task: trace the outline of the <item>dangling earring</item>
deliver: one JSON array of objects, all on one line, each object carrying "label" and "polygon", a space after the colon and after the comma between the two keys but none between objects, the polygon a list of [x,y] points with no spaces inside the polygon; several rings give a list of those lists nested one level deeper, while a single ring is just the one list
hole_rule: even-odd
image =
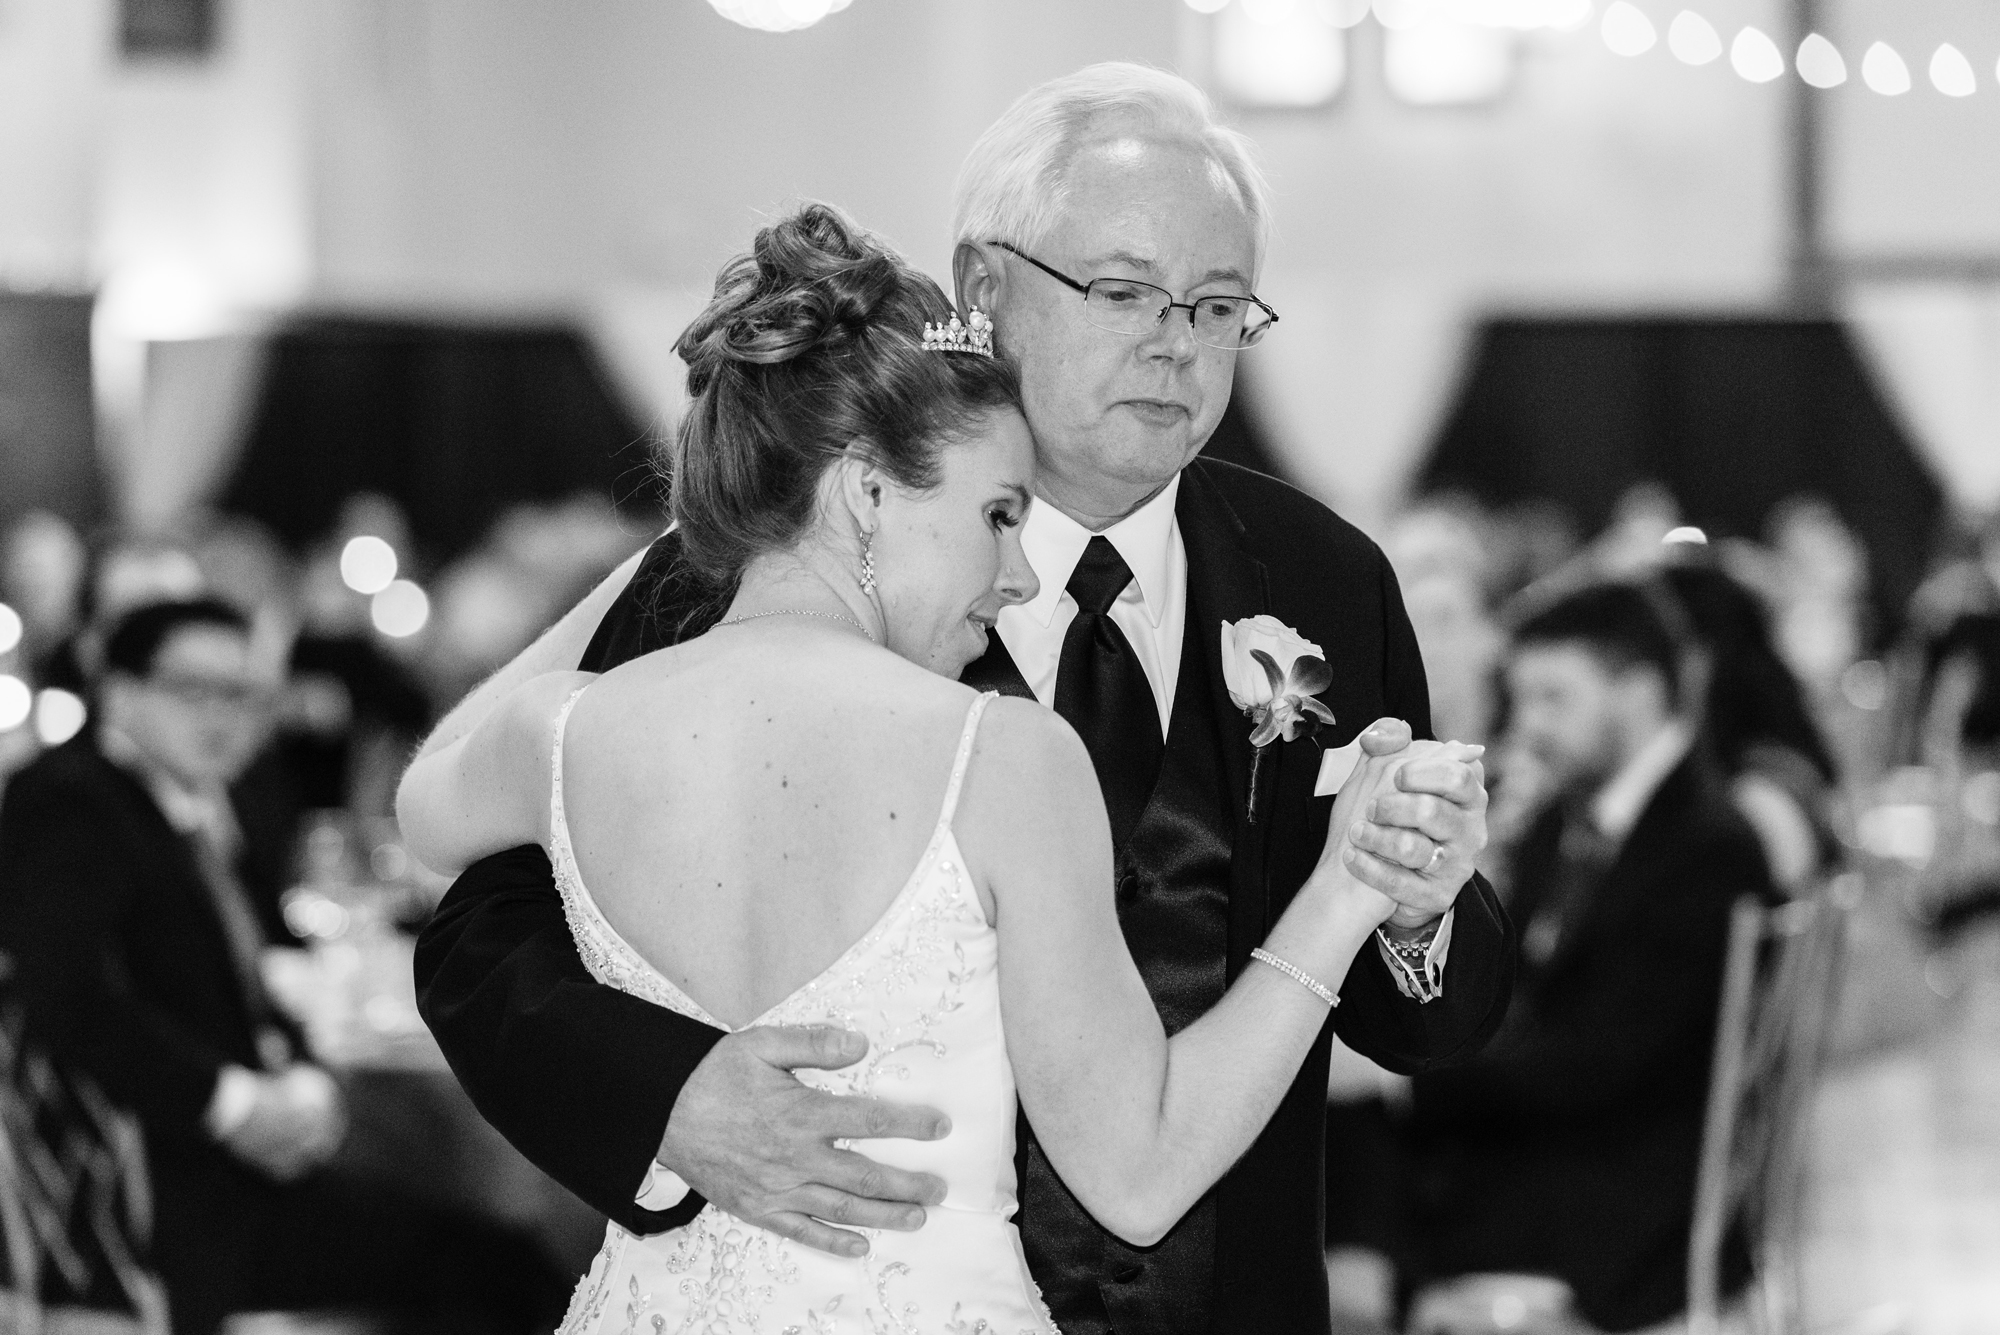
[{"label": "dangling earring", "polygon": [[862,545],[861,570],[859,583],[861,591],[865,594],[872,594],[876,587],[876,576],[872,548],[872,532],[863,529],[860,536]]}]

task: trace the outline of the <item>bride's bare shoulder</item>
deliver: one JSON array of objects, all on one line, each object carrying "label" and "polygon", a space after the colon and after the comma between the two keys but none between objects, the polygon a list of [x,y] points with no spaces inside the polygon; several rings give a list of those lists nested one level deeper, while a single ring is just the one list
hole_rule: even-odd
[{"label": "bride's bare shoulder", "polygon": [[991,702],[984,713],[970,768],[978,780],[980,806],[1005,820],[1018,816],[1025,807],[1102,802],[1094,769],[1080,738],[1062,716],[1032,700],[1003,696]]}]

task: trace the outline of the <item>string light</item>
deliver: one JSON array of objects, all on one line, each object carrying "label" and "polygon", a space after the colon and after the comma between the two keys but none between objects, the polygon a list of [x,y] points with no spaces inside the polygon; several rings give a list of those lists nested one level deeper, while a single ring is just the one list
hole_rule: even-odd
[{"label": "string light", "polygon": [[[1616,0],[1605,9],[1599,31],[1605,46],[1615,54],[1633,58],[1651,49],[1659,40],[1651,18],[1631,0]],[[1758,28],[1744,27],[1729,47],[1731,65],[1742,78],[1755,83],[1771,82],[1785,74],[1785,58],[1775,42]],[[1695,10],[1683,9],[1668,26],[1667,45],[1679,61],[1696,66],[1709,64],[1723,54],[1722,40],[1711,23]],[[1792,66],[1801,80],[1819,90],[1843,86],[1850,76],[1847,62],[1833,42],[1817,32],[1808,34],[1799,45]],[[1861,60],[1861,78],[1868,88],[1882,96],[1901,96],[1914,85],[1908,65],[1894,48],[1879,40],[1868,47]],[[1978,77],[1972,63],[1960,48],[1946,42],[1935,50],[1927,67],[1931,84],[1939,93],[1956,98],[1970,97],[1978,90]],[[1379,9],[1384,3],[1410,5],[1419,0],[1374,0]],[[1995,78],[2000,81],[2000,63],[1995,66]]]},{"label": "string light", "polygon": [[10,731],[27,721],[32,711],[33,697],[28,685],[19,678],[9,674],[0,674],[0,732]]},{"label": "string light", "polygon": [[1811,33],[1802,41],[1795,59],[1795,67],[1801,79],[1815,88],[1828,89],[1844,84],[1848,77],[1845,62],[1838,50],[1829,40],[1817,33]]},{"label": "string light", "polygon": [[1908,68],[1898,53],[1885,43],[1878,41],[1871,45],[1865,53],[1862,64],[1862,79],[1870,89],[1885,96],[1896,96],[1909,92],[1912,83]]},{"label": "string light", "polygon": [[1947,43],[1939,46],[1933,55],[1929,67],[1929,76],[1933,85],[1939,92],[1952,97],[1970,97],[1977,89],[1976,76],[1969,61],[1956,47]]},{"label": "string light", "polygon": [[1722,52],[1721,40],[1713,26],[1703,17],[1691,10],[1682,10],[1669,26],[1668,47],[1677,58],[1692,66],[1704,65],[1718,58]]},{"label": "string light", "polygon": [[1785,71],[1784,59],[1773,41],[1757,28],[1746,26],[1736,35],[1731,50],[1731,63],[1738,75],[1750,82],[1763,83],[1778,79]]},{"label": "string light", "polygon": [[57,688],[45,688],[37,693],[35,700],[35,727],[37,736],[43,745],[53,747],[68,741],[80,731],[87,719],[88,710],[84,700],[71,692]]},{"label": "string light", "polygon": [[1213,14],[1227,7],[1231,0],[1184,0],[1188,7],[1198,13],[1205,14]]},{"label": "string light", "polygon": [[5,603],[0,603],[0,654],[9,653],[18,646],[23,637],[24,627],[22,619],[16,611]]},{"label": "string light", "polygon": [[374,595],[387,587],[396,576],[398,569],[398,558],[390,544],[382,538],[370,535],[362,535],[350,539],[343,548],[339,565],[343,582],[352,590],[363,595]]},{"label": "string light", "polygon": [[711,7],[720,15],[743,26],[768,32],[788,32],[810,27],[830,14],[845,9],[852,0],[709,0]]},{"label": "string light", "polygon": [[1601,26],[1601,33],[1606,46],[1617,55],[1635,57],[1651,49],[1657,42],[1657,33],[1650,19],[1627,0],[1618,0],[1606,9]]}]

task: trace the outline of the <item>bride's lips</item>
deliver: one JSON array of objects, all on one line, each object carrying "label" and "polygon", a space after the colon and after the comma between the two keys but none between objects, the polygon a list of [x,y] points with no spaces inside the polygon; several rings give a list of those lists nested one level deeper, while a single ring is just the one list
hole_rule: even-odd
[{"label": "bride's lips", "polygon": [[1191,410],[1179,402],[1161,399],[1137,398],[1122,401],[1122,405],[1131,411],[1148,425],[1163,428],[1175,426],[1191,417]]}]

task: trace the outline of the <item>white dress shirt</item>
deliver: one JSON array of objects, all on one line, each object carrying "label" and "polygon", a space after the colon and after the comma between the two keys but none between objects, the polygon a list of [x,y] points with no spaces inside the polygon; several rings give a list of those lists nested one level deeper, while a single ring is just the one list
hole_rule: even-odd
[{"label": "white dress shirt", "polygon": [[[1169,730],[1185,631],[1187,558],[1175,511],[1181,479],[1178,474],[1162,491],[1134,512],[1102,532],[1135,576],[1111,607],[1109,615],[1131,645],[1153,690],[1163,739]],[[1064,638],[1079,608],[1065,588],[1092,537],[1096,535],[1050,503],[1038,501],[1029,511],[1022,534],[1023,551],[1041,584],[1035,600],[1002,609],[996,629],[1037,700],[1053,708]]]}]

